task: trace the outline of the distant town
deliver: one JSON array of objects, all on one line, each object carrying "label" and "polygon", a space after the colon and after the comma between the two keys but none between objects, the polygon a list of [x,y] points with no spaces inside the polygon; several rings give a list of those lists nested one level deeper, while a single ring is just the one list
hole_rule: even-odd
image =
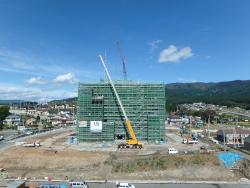
[{"label": "distant town", "polygon": [[[26,135],[33,134],[56,128],[71,126],[76,125],[76,119],[77,109],[76,102],[67,102],[62,100],[60,103],[36,104],[38,103],[27,103],[13,104],[9,106],[9,115],[5,117],[2,123],[2,129],[6,130],[10,129],[17,130],[19,133],[28,134]],[[250,128],[250,110],[246,110],[238,107],[229,107],[210,104],[201,103],[184,104],[178,105],[176,112],[170,112],[166,117],[166,123],[170,126],[179,125],[177,126],[187,125],[191,125],[198,128],[204,127],[207,123],[211,123],[211,125],[217,125],[217,129],[218,128],[223,125],[227,126],[227,128]]]},{"label": "distant town", "polygon": [[2,129],[14,129],[21,132],[28,134],[34,133],[38,131],[42,131],[60,127],[71,126],[76,124],[76,105],[71,103],[72,104],[44,104],[38,105],[30,104],[20,104],[14,104],[9,107],[9,111],[10,115],[5,118],[2,123],[3,124]]}]

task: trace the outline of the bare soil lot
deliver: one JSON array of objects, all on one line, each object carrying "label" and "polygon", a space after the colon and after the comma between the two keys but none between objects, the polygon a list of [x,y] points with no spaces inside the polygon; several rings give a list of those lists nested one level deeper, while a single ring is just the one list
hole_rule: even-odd
[{"label": "bare soil lot", "polygon": [[20,146],[18,147],[12,148],[2,154],[0,158],[0,166],[8,171],[10,177],[30,177],[43,178],[47,176],[50,176],[54,178],[58,178],[62,179],[67,175],[76,178],[80,175],[85,175],[83,174],[89,171],[93,171],[94,175],[100,164],[109,156],[104,154],[99,153],[85,152],[81,152],[72,150],[58,151],[50,149],[30,148],[25,148]]},{"label": "bare soil lot", "polygon": [[135,156],[132,152],[125,156],[124,153],[114,154],[115,153],[110,154],[106,152],[91,152],[70,150],[54,152],[49,150],[37,148],[27,148],[17,147],[8,150],[0,156],[0,166],[8,170],[9,177],[45,178],[44,177],[50,176],[54,179],[62,179],[66,176],[71,178],[98,179],[160,179],[165,180],[169,179],[194,180],[235,180],[237,179],[232,172],[226,169],[220,165],[216,157],[205,155],[172,156],[164,155]]},{"label": "bare soil lot", "polygon": [[[166,146],[146,146],[142,151],[118,151],[111,149],[96,151],[88,151],[66,145],[67,136],[71,133],[64,133],[49,135],[27,140],[28,143],[37,140],[41,141],[42,147],[36,148],[26,148],[22,146],[15,146],[2,152],[0,156],[0,167],[4,168],[8,171],[9,177],[22,177],[42,179],[49,176],[53,179],[64,179],[67,175],[68,178],[77,179],[81,178],[86,179],[107,179],[111,180],[120,179],[151,179],[170,180],[174,179],[179,180],[236,180],[240,177],[236,177],[233,172],[223,167],[219,162],[216,156],[212,154],[192,154],[171,156],[162,151],[167,150]],[[95,144],[91,143],[83,147],[91,147]]]}]

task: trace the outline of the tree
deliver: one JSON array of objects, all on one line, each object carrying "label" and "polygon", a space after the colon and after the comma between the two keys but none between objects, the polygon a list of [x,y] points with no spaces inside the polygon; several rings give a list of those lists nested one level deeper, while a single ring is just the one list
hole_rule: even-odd
[{"label": "tree", "polygon": [[36,123],[39,123],[40,121],[41,120],[39,114],[36,118]]},{"label": "tree", "polygon": [[208,121],[210,117],[210,121],[214,120],[214,118],[217,114],[216,115],[216,111],[208,109],[206,109],[206,110],[202,112],[201,116],[204,121],[205,119],[205,122],[209,122]]},{"label": "tree", "polygon": [[0,109],[0,129],[4,128],[3,127],[3,121],[9,114],[10,116],[9,107],[10,106],[1,106]]}]

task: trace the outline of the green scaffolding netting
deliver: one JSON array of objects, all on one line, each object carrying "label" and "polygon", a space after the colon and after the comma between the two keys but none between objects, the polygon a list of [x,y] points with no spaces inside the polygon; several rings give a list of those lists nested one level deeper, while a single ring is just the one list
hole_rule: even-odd
[{"label": "green scaffolding netting", "polygon": [[[78,97],[77,122],[78,122],[77,131],[77,136],[78,142],[91,141],[111,141],[117,138],[127,139],[129,135],[124,125],[123,116],[116,99],[110,84],[104,81],[96,84],[79,84]],[[165,135],[165,84],[148,84],[144,83],[142,84],[125,81],[121,82],[115,81],[115,86],[120,97],[127,115],[131,122],[136,135],[139,140],[155,141],[164,139]],[[101,131],[91,131],[90,121],[102,121],[102,127]]]}]

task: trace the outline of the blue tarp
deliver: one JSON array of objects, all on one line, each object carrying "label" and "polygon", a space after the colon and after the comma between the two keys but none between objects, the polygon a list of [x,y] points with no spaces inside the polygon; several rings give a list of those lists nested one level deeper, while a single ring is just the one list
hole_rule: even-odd
[{"label": "blue tarp", "polygon": [[221,162],[222,161],[224,165],[224,166],[228,168],[232,168],[234,166],[236,162],[243,159],[243,158],[239,153],[231,152],[224,152],[217,154],[217,155]]}]

